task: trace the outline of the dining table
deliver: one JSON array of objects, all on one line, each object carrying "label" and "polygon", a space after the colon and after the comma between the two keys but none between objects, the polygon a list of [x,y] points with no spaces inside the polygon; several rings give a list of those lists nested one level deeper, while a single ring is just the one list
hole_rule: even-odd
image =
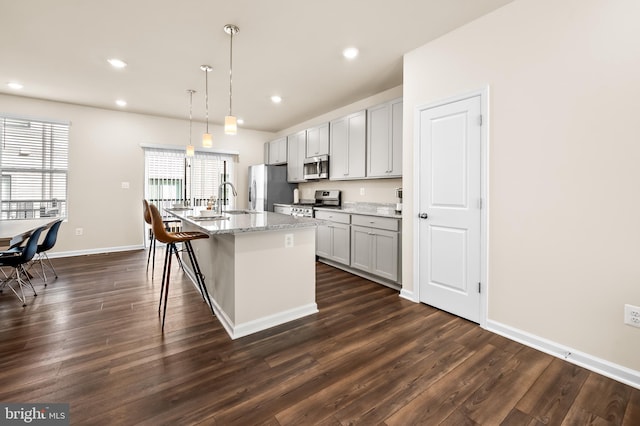
[{"label": "dining table", "polygon": [[46,218],[26,219],[4,220],[0,220],[0,247],[5,248],[16,245],[27,239],[36,228],[43,227],[48,228],[55,222],[61,218],[58,217],[50,217]]}]

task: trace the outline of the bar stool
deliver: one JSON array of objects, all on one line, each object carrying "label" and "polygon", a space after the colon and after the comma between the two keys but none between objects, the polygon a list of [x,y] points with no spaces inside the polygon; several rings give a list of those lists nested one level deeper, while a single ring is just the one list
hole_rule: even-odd
[{"label": "bar stool", "polygon": [[172,252],[177,253],[176,243],[183,243],[193,268],[197,283],[204,301],[208,303],[213,315],[215,315],[211,301],[206,287],[204,281],[204,275],[202,274],[191,244],[191,240],[209,238],[208,234],[196,231],[186,232],[170,232],[165,229],[163,221],[158,208],[152,204],[148,204],[148,210],[151,218],[152,226],[155,238],[159,241],[166,244],[165,257],[159,307],[159,314],[162,307],[164,293],[164,307],[162,321],[162,329],[164,329],[169,289],[171,266],[171,256]]},{"label": "bar stool", "polygon": [[[149,237],[149,249],[147,263],[147,273],[151,258],[153,252],[152,271],[152,277],[154,276],[155,266],[155,258],[156,240],[155,235],[152,227]],[[143,216],[145,221],[148,225],[152,226],[151,217],[148,208],[149,204],[147,200],[143,198]],[[180,263],[181,268],[184,270],[183,266],[178,255],[177,251],[174,251],[176,257]],[[163,218],[163,224],[166,230],[167,226],[167,223]]]}]

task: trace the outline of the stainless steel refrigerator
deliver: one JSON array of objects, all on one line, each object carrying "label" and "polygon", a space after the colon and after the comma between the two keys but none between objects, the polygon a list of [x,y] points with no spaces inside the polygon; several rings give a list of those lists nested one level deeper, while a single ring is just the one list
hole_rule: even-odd
[{"label": "stainless steel refrigerator", "polygon": [[261,164],[248,167],[248,181],[249,185],[248,200],[248,210],[274,212],[274,203],[291,204],[293,201],[293,191],[298,185],[287,183],[287,169],[286,165],[271,165]]}]

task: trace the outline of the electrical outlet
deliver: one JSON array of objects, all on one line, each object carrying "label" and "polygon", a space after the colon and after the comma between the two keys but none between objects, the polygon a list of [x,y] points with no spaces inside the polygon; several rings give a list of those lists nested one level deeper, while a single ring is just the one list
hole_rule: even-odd
[{"label": "electrical outlet", "polygon": [[76,228],[75,231],[75,235],[78,236],[82,236],[83,234],[83,228]]},{"label": "electrical outlet", "polygon": [[121,188],[124,189],[129,189],[130,187],[130,183],[128,182],[121,182]]},{"label": "electrical outlet", "polygon": [[365,189],[366,188],[362,187],[360,189],[360,195],[363,196],[365,195]]},{"label": "electrical outlet", "polygon": [[635,306],[627,304],[625,304],[624,315],[624,323],[632,326],[640,328],[640,307]]},{"label": "electrical outlet", "polygon": [[292,248],[294,245],[294,238],[293,234],[285,234],[285,248]]}]

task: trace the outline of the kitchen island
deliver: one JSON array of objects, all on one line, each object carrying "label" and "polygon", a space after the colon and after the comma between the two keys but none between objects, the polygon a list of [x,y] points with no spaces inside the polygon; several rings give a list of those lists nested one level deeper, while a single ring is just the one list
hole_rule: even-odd
[{"label": "kitchen island", "polygon": [[[199,209],[168,209],[167,212],[181,220],[183,230],[207,232],[210,238],[192,242],[215,313],[228,334],[234,339],[318,312],[315,300],[315,242],[317,219],[301,218],[266,212],[231,211],[222,213],[222,217],[210,218],[201,216]],[[190,262],[185,261],[184,265],[191,278],[195,281]]]}]

